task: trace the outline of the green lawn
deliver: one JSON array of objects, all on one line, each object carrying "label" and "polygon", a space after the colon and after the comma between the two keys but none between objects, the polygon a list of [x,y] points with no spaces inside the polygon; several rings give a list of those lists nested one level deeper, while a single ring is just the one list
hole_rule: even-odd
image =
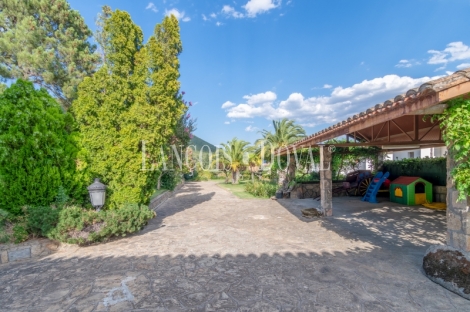
[{"label": "green lawn", "polygon": [[244,185],[246,182],[241,180],[240,184],[230,184],[232,183],[227,184],[223,182],[216,184],[223,188],[230,191],[236,196],[242,199],[260,199],[245,191]]}]

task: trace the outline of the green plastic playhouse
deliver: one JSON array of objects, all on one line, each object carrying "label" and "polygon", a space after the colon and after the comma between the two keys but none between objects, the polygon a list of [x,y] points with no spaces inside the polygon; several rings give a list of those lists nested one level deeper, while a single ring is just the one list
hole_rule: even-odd
[{"label": "green plastic playhouse", "polygon": [[390,183],[390,201],[406,205],[417,205],[427,203],[425,202],[432,203],[432,193],[433,191],[432,184],[425,180],[419,177],[401,176]]}]

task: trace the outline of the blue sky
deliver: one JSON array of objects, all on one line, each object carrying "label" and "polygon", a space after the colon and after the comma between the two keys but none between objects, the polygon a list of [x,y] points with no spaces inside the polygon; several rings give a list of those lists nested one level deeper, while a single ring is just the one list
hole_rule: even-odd
[{"label": "blue sky", "polygon": [[95,29],[95,19],[103,4],[129,12],[135,23],[139,25],[147,38],[152,34],[154,26],[161,21],[164,15],[172,13],[179,18],[184,51],[181,55],[181,90],[185,91],[187,100],[195,104],[189,112],[199,120],[196,135],[216,145],[236,137],[252,142],[259,138],[259,129],[271,129],[271,120],[285,117],[294,119],[304,126],[308,134],[315,132],[436,77],[448,74],[462,68],[470,67],[470,0],[387,0],[377,1],[353,0],[243,0],[233,1],[111,0],[70,0],[71,6],[82,14],[90,28]]}]

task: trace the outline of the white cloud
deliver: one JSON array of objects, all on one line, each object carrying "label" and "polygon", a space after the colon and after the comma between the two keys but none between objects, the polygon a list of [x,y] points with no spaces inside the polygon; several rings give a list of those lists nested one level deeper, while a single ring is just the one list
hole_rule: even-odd
[{"label": "white cloud", "polygon": [[225,121],[224,124],[229,125],[231,123],[229,121]]},{"label": "white cloud", "polygon": [[165,10],[165,15],[168,16],[174,15],[177,19],[183,21],[183,22],[187,22],[191,20],[190,17],[185,16],[185,12],[183,11],[180,12],[178,9],[174,8],[170,10]]},{"label": "white cloud", "polygon": [[458,69],[465,69],[470,67],[470,63],[463,63],[461,64],[455,67]]},{"label": "white cloud", "polygon": [[276,94],[270,91],[254,95],[243,96],[244,102],[234,106],[230,106],[227,110],[227,116],[230,118],[246,118],[263,117],[270,120],[274,119],[287,118],[294,119],[302,124],[306,126],[313,126],[325,123],[330,123],[337,122],[346,118],[351,115],[365,110],[375,105],[405,92],[410,89],[418,86],[436,77],[411,78],[406,76],[386,75],[386,76],[369,80],[365,80],[360,83],[345,88],[341,87],[334,88],[329,96],[322,96],[306,98],[300,93],[292,93],[287,99],[277,102],[277,98]]},{"label": "white cloud", "polygon": [[421,65],[421,62],[414,60],[415,59],[410,60],[402,59],[404,60],[400,60],[395,66],[395,67],[400,68],[409,68],[416,65]]},{"label": "white cloud", "polygon": [[252,95],[246,95],[242,97],[247,101],[247,104],[252,105],[263,104],[261,103],[271,102],[275,101],[277,98],[277,96],[274,92],[270,91],[266,91],[268,92]]},{"label": "white cloud", "polygon": [[210,16],[212,18],[216,18],[217,14],[216,16],[216,13],[211,13]]},{"label": "white cloud", "polygon": [[333,87],[332,85],[328,84],[324,84],[323,89],[329,89]]},{"label": "white cloud", "polygon": [[232,7],[228,5],[224,5],[222,9],[222,13],[223,13],[227,15],[231,16],[235,18],[242,18],[244,17],[243,13],[238,12]]},{"label": "white cloud", "polygon": [[[216,26],[220,26],[224,24],[220,22],[216,22]],[[219,85],[221,85],[220,82]]]},{"label": "white cloud", "polygon": [[155,4],[151,2],[150,1],[145,9],[147,10],[151,10],[156,13],[157,11],[158,13],[158,10],[155,5]]},{"label": "white cloud", "polygon": [[276,8],[281,5],[281,0],[249,0],[243,7],[246,11],[248,16],[250,17],[254,17],[258,14],[264,13],[272,9]]},{"label": "white cloud", "polygon": [[245,131],[250,132],[254,132],[259,131],[259,128],[249,125],[249,126],[245,128]]},{"label": "white cloud", "polygon": [[400,60],[398,64],[394,66],[400,68],[406,68],[411,67],[414,65],[408,60]]},{"label": "white cloud", "polygon": [[236,104],[232,102],[228,101],[226,101],[226,102],[222,104],[221,108],[224,109],[229,108],[235,106],[236,106]]},{"label": "white cloud", "polygon": [[429,50],[428,53],[432,55],[428,61],[428,64],[443,64],[443,68],[450,62],[461,60],[465,60],[470,59],[470,47],[466,45],[461,42],[452,42],[447,45],[447,48],[441,51],[435,50]]},{"label": "white cloud", "polygon": [[202,13],[202,17],[204,21],[207,21],[209,19],[203,14]]}]

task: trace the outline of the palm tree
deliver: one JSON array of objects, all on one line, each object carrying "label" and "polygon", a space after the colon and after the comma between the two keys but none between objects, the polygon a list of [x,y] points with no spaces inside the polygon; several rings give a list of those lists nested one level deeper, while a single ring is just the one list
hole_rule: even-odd
[{"label": "palm tree", "polygon": [[262,164],[261,163],[261,156],[258,150],[254,150],[256,151],[250,153],[249,156],[248,162],[250,169],[251,177],[253,183],[254,181],[254,168],[258,167],[260,169]]},{"label": "palm tree", "polygon": [[225,163],[229,164],[232,174],[232,184],[238,184],[240,170],[244,165],[247,161],[245,154],[250,151],[250,143],[242,140],[240,140],[235,137],[230,141],[221,144],[222,148],[219,151],[220,155],[219,158]]},{"label": "palm tree", "polygon": [[[273,120],[274,131],[272,132],[265,130],[260,131],[263,137],[262,139],[256,141],[255,145],[259,146],[266,145],[270,145],[271,150],[264,149],[264,155],[262,156],[268,156],[265,154],[271,153],[283,146],[288,146],[306,136],[306,131],[292,120],[285,118],[281,120]],[[280,185],[291,180],[295,177],[295,164],[293,160],[293,156],[292,154],[289,163],[289,168],[285,171],[289,172],[286,180],[285,173],[283,170],[278,170],[278,184]],[[259,150],[263,149],[260,146]]]},{"label": "palm tree", "polygon": [[306,133],[304,129],[293,121],[285,118],[281,120],[273,120],[274,131],[272,132],[265,130],[260,131],[263,137],[263,139],[257,141],[257,145],[262,142],[266,145],[270,144],[272,148],[276,149],[283,146],[287,146],[305,137]]}]

